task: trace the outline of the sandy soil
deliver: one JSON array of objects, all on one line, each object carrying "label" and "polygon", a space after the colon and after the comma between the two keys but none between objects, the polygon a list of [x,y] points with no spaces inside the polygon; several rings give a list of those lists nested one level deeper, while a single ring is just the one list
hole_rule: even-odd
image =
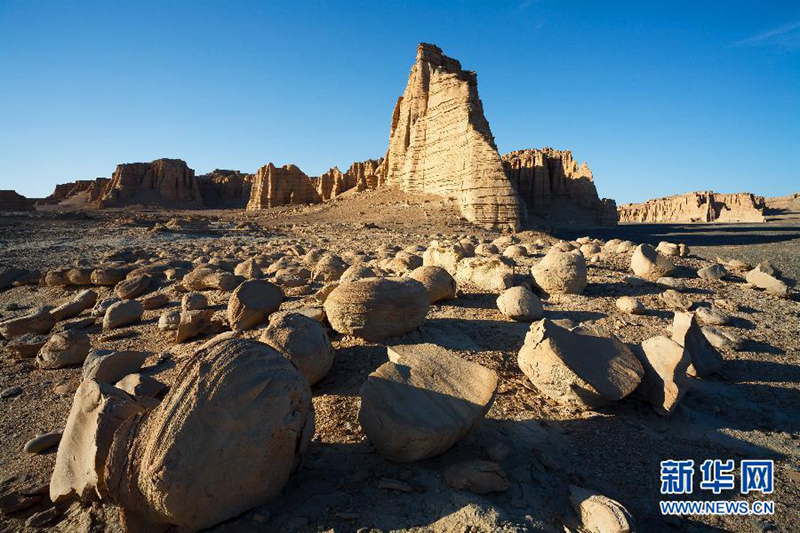
[{"label": "sandy soil", "polygon": [[[457,299],[431,306],[425,326],[407,336],[377,344],[331,333],[337,356],[331,373],[313,389],[317,429],[305,463],[279,498],[213,529],[217,531],[559,531],[576,520],[566,495],[570,483],[593,489],[626,505],[641,531],[795,531],[800,521],[800,345],[797,334],[800,316],[799,300],[774,298],[746,285],[741,272],[724,282],[708,282],[693,275],[718,254],[754,262],[769,258],[790,278],[798,278],[798,226],[784,219],[759,226],[626,226],[580,233],[599,238],[629,238],[635,242],[682,241],[692,246],[692,256],[677,259],[691,299],[699,306],[726,299],[736,320],[730,329],[746,339],[743,350],[722,352],[726,363],[720,376],[693,381],[691,389],[671,418],[660,417],[634,395],[594,412],[571,412],[539,393],[517,367],[516,358],[529,324],[510,321],[496,310],[496,296],[462,285]],[[128,209],[77,214],[49,211],[20,216],[0,216],[0,265],[44,269],[76,263],[99,264],[108,254],[128,250],[143,258],[161,255],[191,260],[201,257],[245,258],[270,251],[289,253],[292,246],[328,249],[343,255],[360,249],[374,262],[410,245],[427,246],[431,239],[491,241],[502,234],[471,227],[457,216],[453,204],[436,198],[372,191],[319,206],[282,208],[256,214],[239,211],[200,212],[212,221],[211,232],[155,233],[149,227],[174,215],[153,209]],[[434,459],[410,464],[391,463],[376,453],[358,425],[359,389],[369,372],[387,360],[385,345],[394,342],[435,342],[498,372],[499,392],[485,422],[451,450]],[[20,386],[22,393],[0,401],[0,493],[40,491],[49,481],[56,452],[33,455],[23,452],[24,443],[36,434],[64,427],[81,369],[38,370],[31,360],[17,360],[4,348],[0,372],[0,390]],[[659,514],[659,462],[666,459],[694,459],[697,464],[708,458],[731,459],[758,458],[776,460],[774,516],[664,518]],[[622,280],[629,272],[630,253],[589,265],[589,285],[584,294],[545,299],[545,317],[605,328],[630,344],[670,333],[672,314],[659,299],[656,285],[633,287]],[[146,350],[152,352],[144,371],[169,384],[175,378],[177,365],[207,338],[175,346],[156,326],[160,310],[146,311],[142,322],[123,329],[131,336],[104,341],[98,324],[87,329],[95,348]],[[506,492],[481,496],[448,487],[441,474],[448,465],[467,458],[498,458],[512,483]],[[75,288],[23,286],[0,293],[0,313],[3,319],[37,306],[65,302],[76,292]],[[98,504],[83,508],[76,504],[64,511],[52,528],[65,531],[113,531],[122,528],[115,508]],[[557,239],[537,230],[515,235],[534,254],[516,263],[515,271],[523,277],[547,250],[533,243]],[[0,517],[0,531],[19,531],[28,516],[47,507],[46,501],[30,509]],[[621,313],[613,303],[621,295],[637,295],[650,311],[638,317]],[[282,308],[319,306],[311,295],[286,298]],[[147,291],[165,291],[176,308],[182,295],[162,279]],[[210,290],[208,299],[223,314],[229,293]],[[702,499],[758,499],[753,495],[702,493]],[[379,488],[383,477],[408,485],[409,492]],[[555,235],[571,238],[579,235],[557,228]],[[101,298],[112,291],[98,288]],[[245,333],[256,339],[260,330]],[[243,221],[254,224],[238,230]]]}]

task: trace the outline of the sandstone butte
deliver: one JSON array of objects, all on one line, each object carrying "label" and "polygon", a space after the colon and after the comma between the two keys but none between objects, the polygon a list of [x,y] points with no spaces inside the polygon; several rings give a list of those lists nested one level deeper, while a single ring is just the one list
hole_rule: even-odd
[{"label": "sandstone butte", "polygon": [[134,204],[160,204],[168,207],[264,209],[289,204],[308,204],[331,200],[349,191],[361,191],[386,185],[406,191],[435,194],[457,200],[464,217],[477,224],[492,227],[519,227],[528,215],[553,221],[578,222],[590,225],[614,225],[618,219],[614,200],[599,199],[589,166],[574,161],[571,152],[547,148],[515,151],[500,157],[478,94],[476,73],[462,70],[459,61],[444,55],[436,45],[422,43],[418,46],[416,59],[403,94],[396,103],[391,120],[388,151],[385,158],[353,163],[345,173],[334,167],[320,176],[310,178],[294,165],[277,167],[270,163],[253,175],[231,170],[218,170],[199,176],[181,160],[169,159],[119,165],[110,179],[101,178],[57,186],[53,194],[39,203],[112,207]]},{"label": "sandstone butte", "polygon": [[619,208],[619,218],[621,222],[682,223],[709,222],[765,222],[765,212],[766,206],[764,198],[750,193],[719,194],[709,191],[705,191],[648,200],[647,202],[636,204],[625,204]]},{"label": "sandstone butte", "polygon": [[28,211],[34,209],[33,201],[28,199],[12,190],[0,190],[0,211]]}]

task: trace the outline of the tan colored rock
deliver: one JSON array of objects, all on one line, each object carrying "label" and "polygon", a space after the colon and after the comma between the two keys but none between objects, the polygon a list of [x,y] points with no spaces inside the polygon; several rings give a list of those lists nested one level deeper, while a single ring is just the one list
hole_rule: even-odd
[{"label": "tan colored rock", "polygon": [[458,262],[455,279],[459,285],[471,285],[482,291],[498,294],[511,286],[513,282],[513,268],[498,257],[468,257]]},{"label": "tan colored rock", "polygon": [[114,289],[116,296],[123,300],[132,299],[137,297],[143,293],[149,286],[152,279],[149,275],[140,275],[123,280],[116,285]]},{"label": "tan colored rock", "polygon": [[51,500],[57,503],[75,496],[85,501],[106,493],[103,478],[106,462],[115,431],[128,418],[142,411],[141,407],[126,393],[112,386],[91,381],[84,381],[77,389],[72,406],[57,453],[56,462],[49,486]]},{"label": "tan colored rock", "polygon": [[[194,338],[208,331],[211,326],[212,319],[215,311],[208,309],[204,310],[184,311],[180,313],[178,324],[174,329],[176,330],[175,341],[178,344]],[[171,326],[163,329],[173,329]]]},{"label": "tan colored rock", "polygon": [[574,485],[570,485],[570,502],[581,520],[584,529],[590,533],[630,533],[635,531],[635,525],[629,512],[618,502],[600,494]]},{"label": "tan colored rock", "polygon": [[231,295],[228,305],[228,319],[230,327],[235,330],[245,330],[250,329],[261,323],[265,322],[268,316],[279,309],[284,297],[283,290],[275,284],[262,280],[249,280],[242,283]]},{"label": "tan colored rock", "polygon": [[675,271],[675,267],[672,261],[660,254],[649,244],[642,244],[637,246],[631,259],[631,270],[638,276],[649,281],[655,281],[663,277],[669,276]]},{"label": "tan colored rock", "polygon": [[502,314],[514,320],[523,321],[532,321],[540,319],[543,313],[543,307],[539,298],[527,287],[517,286],[510,288],[503,292],[496,302],[498,308]]},{"label": "tan colored rock", "polygon": [[785,282],[758,268],[755,268],[747,273],[746,278],[747,283],[764,290],[769,293],[778,296],[786,298],[789,296],[789,289]]},{"label": "tan colored rock", "polygon": [[728,325],[732,322],[731,316],[716,307],[710,308],[702,307],[698,307],[695,312],[696,318],[704,325],[718,326],[723,325]]},{"label": "tan colored rock", "polygon": [[457,271],[458,262],[469,256],[466,251],[460,244],[449,245],[435,241],[433,241],[423,254],[423,266],[435,266],[443,268],[448,271],[451,275],[455,275]]},{"label": "tan colored rock", "polygon": [[431,304],[444,300],[456,298],[456,281],[444,268],[436,266],[420,266],[408,274],[408,277],[419,282],[424,286],[428,293]]},{"label": "tan colored rock", "polygon": [[587,285],[587,274],[586,265],[583,255],[578,252],[566,252],[551,250],[540,262],[530,269],[537,286],[547,293],[554,294],[581,294]]},{"label": "tan colored rock", "polygon": [[0,322],[0,333],[6,339],[12,339],[30,333],[45,334],[50,332],[55,325],[56,320],[51,313],[52,308],[45,307],[31,313],[18,317],[11,318]]},{"label": "tan colored rock", "polygon": [[429,458],[444,452],[465,436],[481,420],[493,402],[497,385],[497,377],[494,372],[477,364],[466,361],[448,350],[432,344],[421,344],[389,347],[389,360],[371,374],[360,390],[361,402],[359,421],[366,434],[379,453],[394,461],[409,462]]},{"label": "tan colored rock", "polygon": [[126,392],[132,396],[152,398],[157,396],[167,389],[165,384],[146,374],[136,373],[132,373],[127,375],[116,383],[115,387]]},{"label": "tan colored rock", "polygon": [[127,300],[112,304],[106,311],[103,320],[103,329],[105,330],[125,326],[137,322],[142,318],[144,309],[141,303],[135,300]]},{"label": "tan colored rock", "polygon": [[258,279],[264,276],[260,268],[254,259],[249,259],[237,265],[234,271],[234,275],[240,276],[246,279]]},{"label": "tan colored rock", "polygon": [[348,265],[344,262],[342,258],[337,255],[328,253],[322,256],[315,266],[312,272],[312,278],[316,281],[327,282],[338,281],[347,269]]},{"label": "tan colored rock", "polygon": [[38,352],[36,359],[37,366],[42,369],[55,369],[78,365],[82,364],[88,355],[91,345],[89,337],[86,333],[78,330],[68,330],[63,332],[57,333],[51,336]]},{"label": "tan colored rock", "polygon": [[212,340],[181,365],[175,384],[156,409],[131,420],[116,433],[105,476],[111,496],[123,510],[126,524],[136,524],[141,530],[153,530],[158,525],[173,525],[192,530],[207,528],[268,502],[280,493],[291,474],[298,466],[314,431],[314,415],[311,393],[307,381],[289,361],[273,349],[259,342],[223,335]]},{"label": "tan colored rock", "polygon": [[386,183],[409,192],[424,192],[457,198],[462,214],[469,220],[480,225],[517,227],[525,217],[524,206],[514,188],[506,176],[477,92],[477,78],[475,73],[462,70],[459,61],[443,55],[438,47],[425,43],[418,45],[416,61],[411,71],[407,85],[393,112],[387,156],[384,162],[386,169]]},{"label": "tan colored rock", "polygon": [[623,222],[657,223],[730,222],[765,222],[764,211],[766,207],[764,198],[747,193],[722,194],[706,191],[654,199],[638,204],[627,204],[619,207],[619,219]]},{"label": "tan colored rock", "polygon": [[614,200],[599,198],[593,179],[593,174],[585,162],[579,165],[569,150],[562,151],[549,148],[513,151],[501,157],[505,173],[527,204],[529,215],[561,222],[575,222],[581,224],[613,226],[617,224],[617,208]]},{"label": "tan colored rock", "polygon": [[718,372],[722,369],[723,361],[721,354],[709,343],[692,313],[676,312],[673,321],[672,340],[685,347],[691,356],[692,364],[687,373],[703,378]]},{"label": "tan colored rock", "polygon": [[250,199],[247,205],[247,211],[259,210],[284,205],[319,203],[321,199],[314,187],[310,178],[294,165],[288,165],[278,168],[271,163],[259,169],[254,177]]},{"label": "tan colored rock", "polygon": [[170,298],[166,294],[162,292],[158,292],[146,296],[141,299],[140,302],[145,310],[149,310],[156,309],[166,306],[170,302]]},{"label": "tan colored rock", "polygon": [[93,380],[102,383],[116,383],[126,376],[138,372],[150,354],[149,352],[127,350],[123,351],[105,350],[94,350],[86,359],[83,365],[82,372],[83,380]]},{"label": "tan colored rock", "polygon": [[334,350],[325,329],[318,321],[301,314],[290,312],[271,319],[269,325],[261,335],[260,340],[275,349],[294,363],[308,381],[310,385],[314,385],[323,379],[331,369],[334,359]]},{"label": "tan colored rock", "polygon": [[352,335],[372,341],[408,333],[423,324],[429,307],[429,295],[424,286],[415,280],[408,278],[369,278],[359,281],[343,283],[333,290],[325,301],[324,308],[329,321],[334,330],[345,335]]},{"label": "tan colored rock", "polygon": [[125,279],[128,272],[126,269],[115,267],[101,267],[92,271],[90,278],[92,284],[104,286],[113,286]]},{"label": "tan colored rock", "polygon": [[236,276],[228,272],[217,270],[207,267],[198,267],[193,270],[184,276],[182,283],[187,289],[200,291],[205,290],[219,290],[230,291],[234,289],[238,286],[239,281]]},{"label": "tan colored rock", "polygon": [[66,278],[69,284],[74,285],[92,285],[91,274],[94,269],[90,267],[76,267],[69,270],[66,274]]},{"label": "tan colored rock", "polygon": [[640,315],[645,313],[646,309],[644,305],[638,299],[631,297],[627,296],[623,296],[616,300],[616,307],[622,311],[631,314]]},{"label": "tan colored rock", "polygon": [[614,336],[608,338],[568,331],[546,318],[532,325],[518,356],[518,363],[521,370],[541,392],[561,404],[578,409],[592,409],[624,397],[635,390],[644,375],[644,370],[636,357],[627,346]]},{"label": "tan colored rock", "polygon": [[148,163],[134,163],[118,165],[99,200],[99,205],[103,207],[113,207],[136,204],[158,204],[173,207],[203,207],[203,202],[198,183],[192,170],[184,161],[176,159],[161,159]]},{"label": "tan colored rock", "polygon": [[92,290],[84,290],[79,293],[70,301],[55,308],[50,311],[51,315],[56,321],[60,321],[75,317],[79,315],[85,310],[95,306],[97,299],[97,293]]},{"label": "tan colored rock", "polygon": [[659,299],[672,309],[683,310],[688,310],[693,304],[692,300],[687,296],[673,289],[669,289],[659,294]]},{"label": "tan colored rock", "polygon": [[691,360],[691,356],[685,348],[671,339],[663,336],[656,336],[642,342],[641,349],[633,351],[638,357],[645,371],[644,379],[641,386],[642,390],[658,414],[667,415],[672,413],[689,386],[689,381],[687,373]]}]

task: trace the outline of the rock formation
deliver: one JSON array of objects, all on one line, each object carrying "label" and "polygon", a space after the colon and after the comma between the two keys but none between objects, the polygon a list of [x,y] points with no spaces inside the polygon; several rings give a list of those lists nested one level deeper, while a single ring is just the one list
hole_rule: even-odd
[{"label": "rock formation", "polygon": [[100,177],[93,180],[79,180],[69,183],[56,185],[54,192],[49,196],[41,200],[37,201],[37,205],[54,205],[64,203],[81,203],[94,204],[98,202],[103,195],[111,180],[107,178]]},{"label": "rock formation", "polygon": [[376,160],[371,159],[363,162],[354,162],[344,174],[336,166],[318,177],[311,178],[315,189],[323,201],[332,199],[352,189],[359,191],[376,188],[383,183],[383,158]]},{"label": "rock formation", "polygon": [[247,206],[250,197],[254,175],[243,173],[237,170],[224,170],[216,169],[211,172],[197,177],[202,198],[206,207],[233,208],[243,208]]},{"label": "rock formation", "polygon": [[566,222],[575,222],[603,225],[615,225],[617,221],[617,208],[613,199],[599,199],[591,171],[585,162],[579,165],[573,158],[570,150],[556,150],[548,147],[541,149],[526,149],[511,152],[502,156],[503,167],[508,177],[527,205],[528,213],[537,217]]},{"label": "rock formation", "polygon": [[247,204],[247,210],[257,210],[289,204],[299,204],[320,203],[321,199],[310,178],[294,165],[286,165],[279,168],[270,163],[258,170],[253,180],[250,198]]},{"label": "rock formation", "polygon": [[35,209],[33,201],[28,199],[12,190],[0,190],[0,211],[27,211]]},{"label": "rock formation", "polygon": [[386,183],[410,192],[424,192],[457,198],[463,214],[469,221],[488,226],[508,225],[517,227],[526,215],[524,205],[506,176],[477,91],[477,78],[476,73],[462,70],[459,61],[443,55],[437,46],[422,43],[418,46],[416,61],[412,68],[406,89],[396,104],[392,118],[388,150],[386,158]]},{"label": "rock formation", "polygon": [[765,222],[764,212],[766,207],[764,198],[750,193],[719,194],[709,191],[705,191],[648,200],[647,202],[636,204],[625,204],[619,208],[619,219],[623,222],[658,223],[732,222]]},{"label": "rock formation", "polygon": [[159,204],[178,207],[203,207],[203,201],[198,183],[193,170],[189,168],[184,161],[176,159],[161,159],[148,163],[134,163],[118,165],[99,202],[101,207],[111,207],[135,204]]}]

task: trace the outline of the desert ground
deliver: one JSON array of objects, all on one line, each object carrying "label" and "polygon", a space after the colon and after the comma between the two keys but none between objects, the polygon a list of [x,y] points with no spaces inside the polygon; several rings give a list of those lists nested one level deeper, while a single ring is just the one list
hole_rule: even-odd
[{"label": "desert ground", "polygon": [[[336,253],[348,264],[374,266],[406,249],[421,256],[432,241],[495,243],[500,252],[511,245],[522,245],[526,251],[511,257],[516,284],[530,284],[530,270],[559,239],[627,239],[636,244],[666,241],[689,245],[689,255],[674,258],[683,293],[694,309],[714,306],[732,317],[725,330],[741,339],[738,349],[720,348],[725,363],[717,375],[690,381],[688,390],[671,416],[658,415],[637,393],[593,410],[572,410],[543,395],[520,370],[516,359],[532,323],[512,320],[498,311],[496,294],[459,282],[457,297],[430,305],[425,323],[413,332],[377,343],[327,330],[335,350],[333,366],[323,380],[312,387],[316,429],[303,463],[277,499],[210,528],[218,532],[259,531],[583,531],[568,494],[571,484],[593,490],[622,504],[634,519],[637,531],[671,532],[739,531],[796,531],[800,522],[800,303],[795,292],[783,299],[745,284],[745,272],[732,269],[723,281],[700,279],[695,271],[720,259],[739,259],[753,266],[767,259],[791,288],[800,276],[800,224],[796,202],[786,200],[765,225],[636,225],[580,230],[546,225],[514,233],[480,229],[466,222],[446,199],[382,190],[345,195],[325,204],[274,208],[255,213],[238,210],[170,212],[138,207],[83,212],[57,208],[0,216],[0,265],[41,271],[72,266],[97,266],[113,259],[141,267],[163,259],[230,265],[258,256],[301,258],[313,249]],[[387,361],[388,344],[435,343],[498,373],[497,395],[484,420],[450,450],[433,458],[409,463],[392,462],[378,453],[359,425],[360,388],[370,373]],[[22,450],[32,437],[64,428],[82,373],[81,367],[41,370],[32,358],[18,358],[4,342],[0,374],[0,490],[4,496],[30,502],[0,514],[0,530],[124,531],[119,509],[109,502],[51,504],[47,494],[56,459],[56,447],[33,455]],[[671,334],[673,311],[659,296],[663,289],[654,283],[630,284],[631,252],[610,251],[588,264],[588,285],[582,294],[541,295],[545,318],[573,327],[580,326],[634,345],[651,337]],[[659,462],[668,459],[692,459],[698,464],[705,459],[775,459],[775,515],[666,518],[659,513]],[[182,365],[213,333],[175,345],[173,331],[161,331],[157,324],[163,312],[178,309],[185,291],[179,280],[156,275],[143,296],[161,292],[169,297],[165,307],[145,310],[141,321],[109,332],[103,330],[100,319],[84,322],[93,349],[146,351],[150,354],[140,372],[171,386]],[[0,291],[0,320],[69,301],[85,287],[31,284]],[[442,474],[449,466],[477,458],[499,463],[508,481],[507,489],[482,495],[450,486]],[[325,284],[310,279],[288,288],[281,309],[322,309],[316,294]],[[223,323],[231,292],[209,289],[203,293]],[[622,296],[635,296],[647,309],[640,316],[623,312],[614,303]],[[206,218],[208,226],[192,224],[158,232],[171,218]],[[93,286],[100,300],[113,296],[113,286]],[[704,494],[709,498],[758,499],[757,495]],[[258,340],[266,324],[240,334]],[[91,317],[89,308],[72,322]]]}]

